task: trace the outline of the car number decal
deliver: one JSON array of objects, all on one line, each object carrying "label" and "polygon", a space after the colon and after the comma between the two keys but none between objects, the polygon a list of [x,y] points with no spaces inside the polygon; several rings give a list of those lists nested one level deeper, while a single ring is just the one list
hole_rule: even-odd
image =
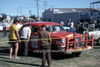
[{"label": "car number decal", "polygon": [[[34,48],[38,48],[38,36],[32,36],[33,41],[31,41],[31,47]],[[35,41],[35,39],[36,39],[36,40]]]}]

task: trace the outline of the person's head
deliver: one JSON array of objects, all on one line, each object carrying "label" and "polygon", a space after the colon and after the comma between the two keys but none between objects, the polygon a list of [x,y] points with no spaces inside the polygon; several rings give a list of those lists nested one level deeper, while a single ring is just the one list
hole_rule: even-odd
[{"label": "person's head", "polygon": [[15,18],[13,24],[18,24],[19,21],[16,19]]},{"label": "person's head", "polygon": [[22,20],[19,20],[19,24],[22,24]]},{"label": "person's head", "polygon": [[68,22],[72,22],[71,18],[70,20],[69,18]]},{"label": "person's head", "polygon": [[41,25],[42,30],[46,30],[46,25]]},{"label": "person's head", "polygon": [[29,25],[29,28],[32,29],[32,25]]}]

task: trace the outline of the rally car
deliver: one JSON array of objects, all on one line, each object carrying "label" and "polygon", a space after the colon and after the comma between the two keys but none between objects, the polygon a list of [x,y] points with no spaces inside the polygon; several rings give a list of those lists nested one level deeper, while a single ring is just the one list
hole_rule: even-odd
[{"label": "rally car", "polygon": [[23,26],[21,29],[22,29],[27,26],[30,25],[32,25],[32,31],[30,39],[28,46],[28,50],[37,51],[41,51],[41,49],[40,44],[41,46],[40,42],[41,38],[40,40],[38,35],[39,31],[43,30],[41,29],[41,25],[46,25],[48,33],[49,31],[50,33],[50,34],[52,41],[51,47],[52,51],[50,52],[56,52],[71,53],[77,53],[82,54],[80,52],[84,50],[92,49],[93,47],[93,45],[94,39],[92,34],[91,39],[88,38],[88,33],[84,34],[86,35],[80,34],[67,32],[60,24],[53,22],[30,22],[32,23],[27,23],[24,25]]}]

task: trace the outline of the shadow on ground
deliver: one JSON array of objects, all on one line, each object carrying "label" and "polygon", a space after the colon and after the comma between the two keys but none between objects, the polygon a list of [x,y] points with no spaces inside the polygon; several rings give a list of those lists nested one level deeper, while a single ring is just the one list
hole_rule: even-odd
[{"label": "shadow on ground", "polygon": [[[73,58],[74,56],[71,54],[58,53],[51,53],[52,57],[52,60],[56,60],[65,59]],[[9,47],[0,47],[0,55],[8,56],[9,54]],[[38,58],[42,58],[42,53],[37,53],[29,52],[29,55],[26,57],[33,57]],[[21,55],[20,54],[20,56],[21,56]],[[23,55],[22,54],[22,56],[23,56]]]},{"label": "shadow on ground", "polygon": [[[75,57],[71,54],[67,54],[61,53],[51,53],[52,60],[58,60],[65,59],[69,59]],[[32,53],[29,55],[28,56],[39,58],[42,58],[42,53]]]},{"label": "shadow on ground", "polygon": [[9,47],[0,47],[0,55],[8,55],[9,53]]},{"label": "shadow on ground", "polygon": [[38,67],[42,66],[38,64],[34,64],[32,63],[33,64],[27,63],[19,62],[7,60],[1,60],[4,62],[16,64],[26,65],[37,66],[37,67],[40,66]]},{"label": "shadow on ground", "polygon": [[93,49],[100,49],[100,46],[94,46]]}]

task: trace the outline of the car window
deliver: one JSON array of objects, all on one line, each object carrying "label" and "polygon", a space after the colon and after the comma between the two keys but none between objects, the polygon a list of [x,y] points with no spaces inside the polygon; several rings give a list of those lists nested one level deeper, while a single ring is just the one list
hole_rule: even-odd
[{"label": "car window", "polygon": [[33,26],[32,28],[32,32],[37,32],[37,34],[40,30],[38,26]]},{"label": "car window", "polygon": [[46,30],[50,32],[54,32],[55,31],[56,32],[61,31],[65,31],[65,30],[62,26],[58,25],[51,25],[47,26],[47,29]]}]

